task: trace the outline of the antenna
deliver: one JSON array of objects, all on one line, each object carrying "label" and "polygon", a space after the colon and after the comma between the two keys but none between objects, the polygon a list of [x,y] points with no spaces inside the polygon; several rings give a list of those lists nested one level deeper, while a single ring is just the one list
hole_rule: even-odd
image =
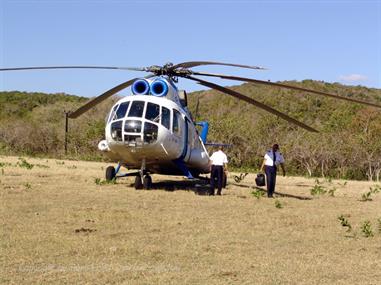
[{"label": "antenna", "polygon": [[198,113],[199,109],[199,97],[197,97],[196,107],[195,108],[195,112],[194,121],[197,122],[197,119],[199,115]]}]

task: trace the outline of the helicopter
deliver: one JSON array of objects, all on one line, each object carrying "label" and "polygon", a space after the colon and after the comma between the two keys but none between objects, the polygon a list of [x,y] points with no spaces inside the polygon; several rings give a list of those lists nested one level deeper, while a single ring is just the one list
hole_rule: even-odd
[{"label": "helicopter", "polygon": [[[66,120],[76,118],[113,95],[126,88],[131,86],[131,94],[119,99],[112,107],[106,118],[105,138],[99,142],[98,149],[118,166],[107,166],[105,173],[105,177],[108,181],[122,177],[135,176],[134,187],[138,189],[152,189],[152,179],[151,174],[182,175],[189,179],[198,178],[202,174],[210,174],[210,160],[206,146],[211,145],[224,145],[207,142],[209,126],[208,122],[195,122],[188,108],[187,92],[177,88],[178,79],[182,78],[194,81],[201,85],[216,90],[264,110],[308,131],[317,133],[317,130],[277,110],[239,92],[200,78],[199,76],[233,80],[294,90],[380,108],[381,105],[352,98],[280,83],[236,76],[195,71],[191,68],[207,65],[214,65],[234,67],[258,70],[262,70],[266,68],[256,66],[209,61],[190,61],[176,64],[168,63],[162,66],[154,65],[147,67],[80,66],[47,66],[0,68],[0,71],[12,71],[58,69],[102,69],[125,70],[148,72],[147,76],[140,78],[133,78],[114,87],[89,101],[74,111],[66,113]],[[122,166],[134,172],[119,173]],[[201,127],[200,134],[197,127]]]}]

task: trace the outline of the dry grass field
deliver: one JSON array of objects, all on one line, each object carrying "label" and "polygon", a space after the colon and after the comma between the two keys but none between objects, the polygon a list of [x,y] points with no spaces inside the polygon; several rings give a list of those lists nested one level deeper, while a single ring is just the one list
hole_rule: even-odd
[{"label": "dry grass field", "polygon": [[[184,183],[181,178],[176,178],[174,189],[167,190],[169,177],[153,176],[154,186],[159,189],[147,191],[135,191],[132,186],[133,178],[123,178],[112,184],[95,183],[96,177],[103,180],[106,163],[26,158],[27,162],[35,166],[31,169],[16,157],[0,156],[1,264],[0,283],[5,284],[381,284],[381,224],[381,192],[372,194],[371,201],[361,201],[362,194],[368,192],[375,183],[348,181],[320,181],[325,190],[337,189],[333,196],[326,194],[311,196],[310,189],[317,184],[315,179],[291,177],[279,177],[277,191],[295,197],[278,195],[275,199],[257,198],[252,194],[255,174],[250,174],[239,184],[229,177],[230,184],[220,197],[210,197],[196,194],[197,185]],[[338,219],[341,214],[351,223],[352,231],[348,232]],[[361,227],[366,220],[370,221],[373,237],[365,237],[366,230]],[[308,200],[298,199],[303,197],[312,198]]]}]

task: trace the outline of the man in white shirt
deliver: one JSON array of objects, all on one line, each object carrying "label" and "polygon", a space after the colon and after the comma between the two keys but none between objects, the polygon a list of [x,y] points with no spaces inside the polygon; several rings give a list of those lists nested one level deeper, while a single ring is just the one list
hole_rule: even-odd
[{"label": "man in white shirt", "polygon": [[215,187],[215,180],[217,177],[217,186],[218,188],[217,195],[221,195],[222,188],[223,182],[224,172],[227,171],[227,164],[228,162],[226,154],[223,151],[223,147],[219,145],[219,150],[213,153],[211,157],[210,158],[211,175],[210,182],[210,190],[209,195],[214,195]]},{"label": "man in white shirt", "polygon": [[271,150],[267,151],[264,157],[264,160],[261,167],[261,172],[265,169],[267,188],[267,194],[269,198],[272,198],[275,190],[276,179],[277,171],[277,167],[280,165],[282,169],[284,177],[286,173],[284,165],[285,160],[284,159],[282,155],[279,151],[279,146],[278,144],[274,144]]}]

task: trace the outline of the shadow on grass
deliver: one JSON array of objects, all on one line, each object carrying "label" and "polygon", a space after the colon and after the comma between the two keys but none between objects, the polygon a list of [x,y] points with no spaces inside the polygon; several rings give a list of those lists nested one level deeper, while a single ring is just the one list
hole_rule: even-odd
[{"label": "shadow on grass", "polygon": [[[210,187],[209,180],[210,179],[206,179],[202,178],[202,179],[180,180],[181,181],[170,180],[166,180],[152,183],[152,188],[149,190],[136,190],[139,191],[160,191],[158,190],[171,192],[176,191],[191,191],[198,195],[207,195]],[[134,188],[134,184],[130,184],[130,187]]]},{"label": "shadow on grass", "polygon": [[162,181],[155,183],[153,183],[152,187],[154,190],[175,191],[181,190],[182,191],[192,191],[196,194],[201,195],[205,195],[207,194],[210,187],[209,182],[209,181],[202,179],[191,179],[193,180],[175,181]]},{"label": "shadow on grass", "polygon": [[[283,193],[275,191],[274,194],[280,197],[284,197],[297,199],[302,200],[312,200],[312,198],[308,197],[295,195],[291,194]],[[239,187],[247,188],[252,189],[254,189],[263,192],[267,194],[267,190],[264,189],[256,186],[252,186],[237,184],[232,183],[232,185]]]},{"label": "shadow on grass", "polygon": [[[171,192],[176,191],[192,191],[198,195],[207,195],[210,188],[209,179],[205,178],[200,179],[182,180],[178,181],[170,180],[166,180],[152,183],[152,188],[149,190],[137,190],[140,191],[158,191],[158,190]],[[300,200],[312,200],[312,198],[308,197],[278,192],[274,192],[274,194],[280,197],[294,198]],[[240,184],[234,183],[230,183],[227,185],[232,185],[243,188],[253,189],[266,193],[268,192],[264,189],[256,186],[251,186]],[[134,184],[130,184],[130,187],[134,187]]]}]

